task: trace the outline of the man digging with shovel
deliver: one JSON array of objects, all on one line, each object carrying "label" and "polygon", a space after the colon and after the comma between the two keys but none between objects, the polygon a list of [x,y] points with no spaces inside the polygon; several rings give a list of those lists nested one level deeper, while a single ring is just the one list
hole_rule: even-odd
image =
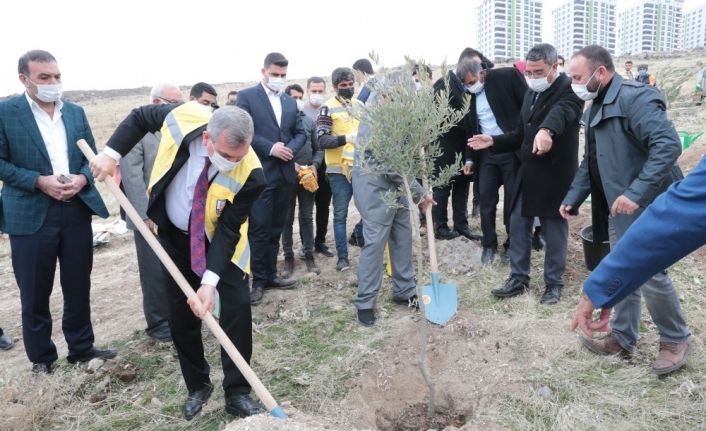
[{"label": "man digging with shovel", "polygon": [[[162,137],[148,188],[150,196],[147,214],[158,228],[160,243],[195,290],[201,304],[194,300],[186,301],[186,297],[171,276],[165,277],[168,281],[167,292],[170,310],[169,323],[188,393],[183,412],[186,419],[191,420],[200,412],[214,390],[209,375],[209,366],[204,357],[200,320],[214,309],[216,289],[221,299],[220,325],[248,363],[252,352],[252,328],[248,278],[250,271],[249,249],[247,237],[248,216],[253,202],[265,187],[265,180],[260,162],[252,149],[253,123],[247,112],[235,107],[222,108],[212,115],[208,108],[193,101],[185,104],[148,105],[133,110],[111,136],[104,151],[91,162],[92,173],[100,181],[113,172],[117,161],[123,156],[147,133],[161,130]],[[222,348],[221,357],[224,375],[223,385],[228,413],[242,417],[265,411],[250,398],[251,385]]]}]

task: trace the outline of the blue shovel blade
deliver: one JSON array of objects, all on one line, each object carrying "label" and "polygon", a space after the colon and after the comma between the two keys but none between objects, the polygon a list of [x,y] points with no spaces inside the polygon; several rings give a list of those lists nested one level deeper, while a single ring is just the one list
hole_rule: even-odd
[{"label": "blue shovel blade", "polygon": [[458,304],[457,293],[457,287],[453,284],[440,284],[440,278],[439,273],[432,273],[432,286],[423,286],[422,291],[422,300],[424,304],[425,314],[426,319],[433,323],[441,325],[447,323],[456,313]]}]

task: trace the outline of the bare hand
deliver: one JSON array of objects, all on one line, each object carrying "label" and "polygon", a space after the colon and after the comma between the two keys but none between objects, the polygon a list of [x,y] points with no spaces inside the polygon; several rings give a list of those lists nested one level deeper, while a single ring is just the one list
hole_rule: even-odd
[{"label": "bare hand", "polygon": [[303,166],[295,162],[294,165],[296,173],[297,172],[299,172],[303,167]]},{"label": "bare hand", "polygon": [[39,176],[37,180],[36,187],[45,194],[56,200],[67,200],[63,197],[72,193],[74,186],[70,183],[64,184],[59,181],[57,176]]},{"label": "bare hand", "polygon": [[63,191],[61,200],[69,200],[78,193],[85,187],[88,182],[86,178],[83,174],[77,175],[67,175],[72,181],[63,185],[70,187]]},{"label": "bare hand", "polygon": [[595,308],[591,301],[587,297],[582,296],[577,306],[574,318],[572,321],[570,329],[573,332],[578,326],[584,334],[589,338],[593,338],[594,332],[611,332],[610,323],[611,308],[605,308],[601,309],[599,320],[595,321],[593,319],[593,312]]},{"label": "bare hand", "polygon": [[426,213],[427,209],[431,206],[436,205],[436,203],[433,199],[433,195],[427,194],[422,199],[419,204],[419,207],[422,212],[422,213]]},{"label": "bare hand", "polygon": [[155,225],[153,221],[149,218],[144,218],[143,221],[150,231],[154,232],[155,230]]},{"label": "bare hand", "polygon": [[639,205],[635,203],[624,195],[620,195],[615,201],[612,206],[611,210],[611,214],[614,218],[618,214],[632,215],[639,207]]},{"label": "bare hand", "polygon": [[473,163],[471,162],[466,162],[463,167],[463,174],[466,176],[471,176],[473,173]]},{"label": "bare hand", "polygon": [[532,153],[534,154],[541,155],[545,154],[551,150],[553,142],[551,135],[546,129],[540,129],[537,133],[534,140]]},{"label": "bare hand", "polygon": [[468,140],[468,146],[475,150],[480,150],[488,148],[493,145],[493,138],[488,135],[476,135],[469,139]]},{"label": "bare hand", "polygon": [[114,175],[117,162],[114,159],[103,153],[100,153],[92,159],[89,165],[92,173],[96,180],[102,181],[108,176]]},{"label": "bare hand", "polygon": [[281,142],[277,142],[272,146],[271,156],[275,157],[287,162],[293,159],[293,155],[292,150],[285,146],[285,144]]},{"label": "bare hand", "polygon": [[561,205],[559,210],[561,217],[568,221],[573,220],[578,215],[578,211],[577,210],[576,214],[571,214],[572,209],[574,208],[570,205]]},{"label": "bare hand", "polygon": [[187,302],[191,308],[192,312],[198,317],[202,319],[209,313],[212,312],[215,306],[215,287],[210,285],[201,285],[201,287],[197,290],[196,295],[199,301],[194,298],[187,299]]}]

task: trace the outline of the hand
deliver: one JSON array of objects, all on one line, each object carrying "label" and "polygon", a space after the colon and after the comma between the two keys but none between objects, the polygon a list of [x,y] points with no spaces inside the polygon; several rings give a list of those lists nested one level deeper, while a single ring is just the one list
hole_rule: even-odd
[{"label": "hand", "polygon": [[303,166],[295,162],[294,165],[296,173],[297,172],[299,172],[303,167]]},{"label": "hand", "polygon": [[551,150],[553,142],[551,135],[547,129],[540,129],[537,133],[534,139],[532,153],[534,154],[541,155],[545,154]]},{"label": "hand", "polygon": [[57,176],[39,176],[37,180],[36,187],[41,191],[52,198],[58,200],[66,200],[65,195],[69,195],[72,191],[74,187],[71,183],[64,184],[59,181]]},{"label": "hand", "polygon": [[210,285],[203,285],[197,290],[196,294],[198,301],[194,298],[187,299],[187,302],[191,308],[192,312],[198,317],[202,319],[209,313],[212,312],[215,306],[215,287]]},{"label": "hand", "polygon": [[149,218],[144,218],[143,221],[150,231],[155,232],[155,225],[153,221]]},{"label": "hand", "polygon": [[639,205],[635,203],[624,195],[621,195],[616,199],[611,208],[611,214],[614,218],[618,214],[632,215],[639,207]]},{"label": "hand", "polygon": [[473,173],[473,163],[469,161],[470,162],[466,162],[463,167],[463,174],[466,176],[471,176]]},{"label": "hand", "polygon": [[575,214],[571,214],[573,207],[570,205],[566,205],[562,204],[559,210],[561,217],[568,221],[570,221],[574,219],[578,214],[578,210]]},{"label": "hand", "polygon": [[480,150],[488,148],[493,145],[493,140],[492,136],[486,135],[476,135],[469,139],[468,140],[468,146],[475,150]]},{"label": "hand", "polygon": [[83,174],[77,175],[67,175],[72,181],[63,185],[70,187],[64,190],[62,194],[62,200],[67,201],[74,197],[73,196],[77,194],[85,187],[88,182],[86,178]]},{"label": "hand", "polygon": [[577,306],[574,318],[572,321],[570,329],[573,332],[578,326],[587,337],[593,338],[594,332],[611,332],[610,323],[611,308],[602,308],[600,315],[599,320],[595,321],[593,319],[593,312],[595,308],[589,298],[583,294]]},{"label": "hand", "polygon": [[275,157],[287,162],[293,159],[293,155],[292,150],[285,146],[285,144],[281,142],[277,142],[272,146],[271,156]]},{"label": "hand", "polygon": [[419,207],[422,213],[426,213],[427,209],[431,206],[436,205],[436,203],[433,199],[433,195],[427,194],[422,199],[419,204]]},{"label": "hand", "polygon": [[117,162],[112,158],[104,153],[100,153],[92,159],[89,165],[92,173],[96,180],[102,181],[108,176],[114,175],[115,169]]}]

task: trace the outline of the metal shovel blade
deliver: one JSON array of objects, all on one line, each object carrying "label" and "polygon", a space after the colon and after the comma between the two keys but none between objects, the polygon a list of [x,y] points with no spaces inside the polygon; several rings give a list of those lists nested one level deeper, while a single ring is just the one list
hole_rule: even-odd
[{"label": "metal shovel blade", "polygon": [[440,276],[438,272],[431,272],[432,285],[423,286],[422,291],[422,298],[426,319],[433,323],[442,325],[448,322],[456,313],[458,304],[457,293],[457,287],[453,284],[440,284]]}]

